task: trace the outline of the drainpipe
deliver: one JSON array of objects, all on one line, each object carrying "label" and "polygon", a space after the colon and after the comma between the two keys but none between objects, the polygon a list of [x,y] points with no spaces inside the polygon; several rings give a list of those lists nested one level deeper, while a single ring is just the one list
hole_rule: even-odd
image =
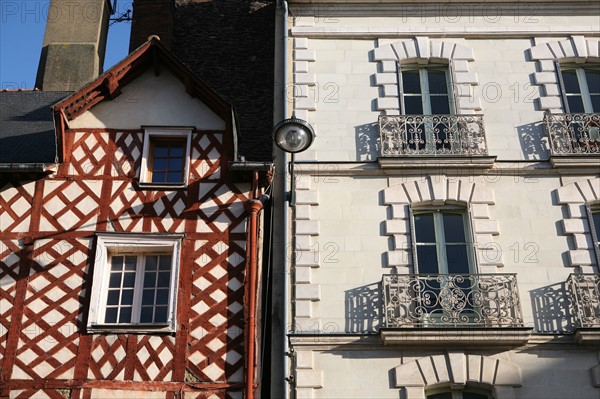
[{"label": "drainpipe", "polygon": [[248,286],[247,311],[247,322],[246,326],[247,336],[247,343],[246,347],[247,357],[246,390],[245,399],[254,399],[255,352],[256,342],[255,332],[256,330],[256,322],[255,318],[256,308],[257,282],[257,270],[258,266],[257,251],[258,215],[263,206],[261,200],[253,199],[245,203],[245,207],[246,211],[250,212],[247,242],[248,249],[247,264],[247,282]]},{"label": "drainpipe", "polygon": [[[290,350],[287,335],[290,329],[289,308],[291,302],[289,297],[291,260],[287,253],[290,238],[289,229],[289,198],[287,188],[289,179],[288,164],[288,155],[273,143],[274,161],[275,165],[274,198],[274,211],[273,220],[278,222],[275,226],[274,237],[280,237],[281,242],[274,244],[273,271],[273,319],[274,325],[272,343],[271,397],[287,399],[290,394]],[[275,71],[274,125],[288,117],[287,91],[288,77],[288,4],[286,0],[279,0],[277,10],[275,52]],[[275,300],[277,296],[281,303],[279,307]]]}]

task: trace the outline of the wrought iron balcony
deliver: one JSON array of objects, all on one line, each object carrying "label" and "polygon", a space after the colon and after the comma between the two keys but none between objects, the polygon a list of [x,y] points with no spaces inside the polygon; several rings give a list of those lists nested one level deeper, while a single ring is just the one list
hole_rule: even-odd
[{"label": "wrought iron balcony", "polygon": [[563,114],[554,114],[546,113],[544,119],[550,142],[551,155],[595,154],[600,154],[600,114],[573,113]]},{"label": "wrought iron balcony", "polygon": [[414,156],[484,156],[488,154],[482,115],[388,115],[379,117],[381,157]]},{"label": "wrought iron balcony", "polygon": [[593,327],[597,328],[600,327],[600,274],[571,274],[567,280],[567,284],[578,327],[590,328]]},{"label": "wrought iron balcony", "polygon": [[382,290],[384,297],[385,315],[385,327],[523,327],[523,321],[515,274],[470,274],[466,275],[434,274],[425,275],[411,274],[407,275],[383,275]]}]

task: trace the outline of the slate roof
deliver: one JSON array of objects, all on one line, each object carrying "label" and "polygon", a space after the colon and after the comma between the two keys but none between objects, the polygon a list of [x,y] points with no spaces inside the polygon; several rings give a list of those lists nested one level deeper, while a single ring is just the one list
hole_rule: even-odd
[{"label": "slate roof", "polygon": [[51,106],[71,94],[70,92],[15,91],[17,92],[0,92],[0,164],[5,163],[55,163],[56,149],[55,130]]}]

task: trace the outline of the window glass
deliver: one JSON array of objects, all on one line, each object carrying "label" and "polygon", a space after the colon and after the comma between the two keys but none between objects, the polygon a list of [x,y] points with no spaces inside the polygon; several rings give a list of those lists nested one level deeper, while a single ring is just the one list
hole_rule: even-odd
[{"label": "window glass", "polygon": [[419,70],[408,70],[402,72],[403,92],[406,94],[421,94],[421,86],[419,74]]},{"label": "window glass", "polygon": [[563,82],[564,84],[566,93],[581,93],[578,78],[575,70],[563,70],[562,73]]},{"label": "window glass", "polygon": [[[597,241],[598,240],[600,240],[600,210],[594,210],[592,213],[593,225]],[[600,245],[598,242],[595,244]]]},{"label": "window glass", "polygon": [[416,214],[414,217],[415,223],[416,237],[416,241],[420,243],[436,243],[435,234],[434,224],[433,217],[433,213],[424,213],[422,214]]},{"label": "window glass", "polygon": [[573,113],[593,113],[600,112],[600,68],[593,66],[578,67],[572,66],[562,67],[561,72],[563,88],[568,106],[568,112]]},{"label": "window glass", "polygon": [[463,220],[463,214],[445,213],[444,215],[443,213],[444,233],[446,242],[459,243],[465,242],[465,238]]},{"label": "window glass", "polygon": [[185,162],[184,158],[186,143],[186,139],[161,139],[151,138],[151,164],[149,168],[152,183],[180,183],[184,181],[184,166]]},{"label": "window glass", "polygon": [[446,76],[446,72],[444,71],[432,70],[428,70],[427,72],[429,87],[429,93],[434,94],[447,94],[448,90]]},{"label": "window glass", "polygon": [[589,93],[592,94],[600,94],[600,70],[596,70],[586,69],[585,72],[586,80],[588,88]]}]

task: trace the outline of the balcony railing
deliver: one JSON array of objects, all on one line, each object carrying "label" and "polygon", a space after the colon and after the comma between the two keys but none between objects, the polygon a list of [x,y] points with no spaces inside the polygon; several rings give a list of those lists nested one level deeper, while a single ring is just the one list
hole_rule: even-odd
[{"label": "balcony railing", "polygon": [[544,119],[550,142],[551,155],[593,154],[600,154],[600,114],[573,113],[565,114],[552,114],[546,113]]},{"label": "balcony railing", "polygon": [[568,279],[567,283],[578,327],[582,327],[586,328],[591,327],[600,327],[600,274],[571,274]]},{"label": "balcony railing", "polygon": [[381,152],[382,157],[389,157],[413,155],[420,156],[484,156],[488,154],[482,115],[387,115],[379,117]]},{"label": "balcony railing", "polygon": [[515,274],[486,274],[450,275],[435,274],[425,275],[409,274],[411,275],[383,275],[382,290],[384,297],[385,315],[385,327],[523,327],[523,321]]}]

